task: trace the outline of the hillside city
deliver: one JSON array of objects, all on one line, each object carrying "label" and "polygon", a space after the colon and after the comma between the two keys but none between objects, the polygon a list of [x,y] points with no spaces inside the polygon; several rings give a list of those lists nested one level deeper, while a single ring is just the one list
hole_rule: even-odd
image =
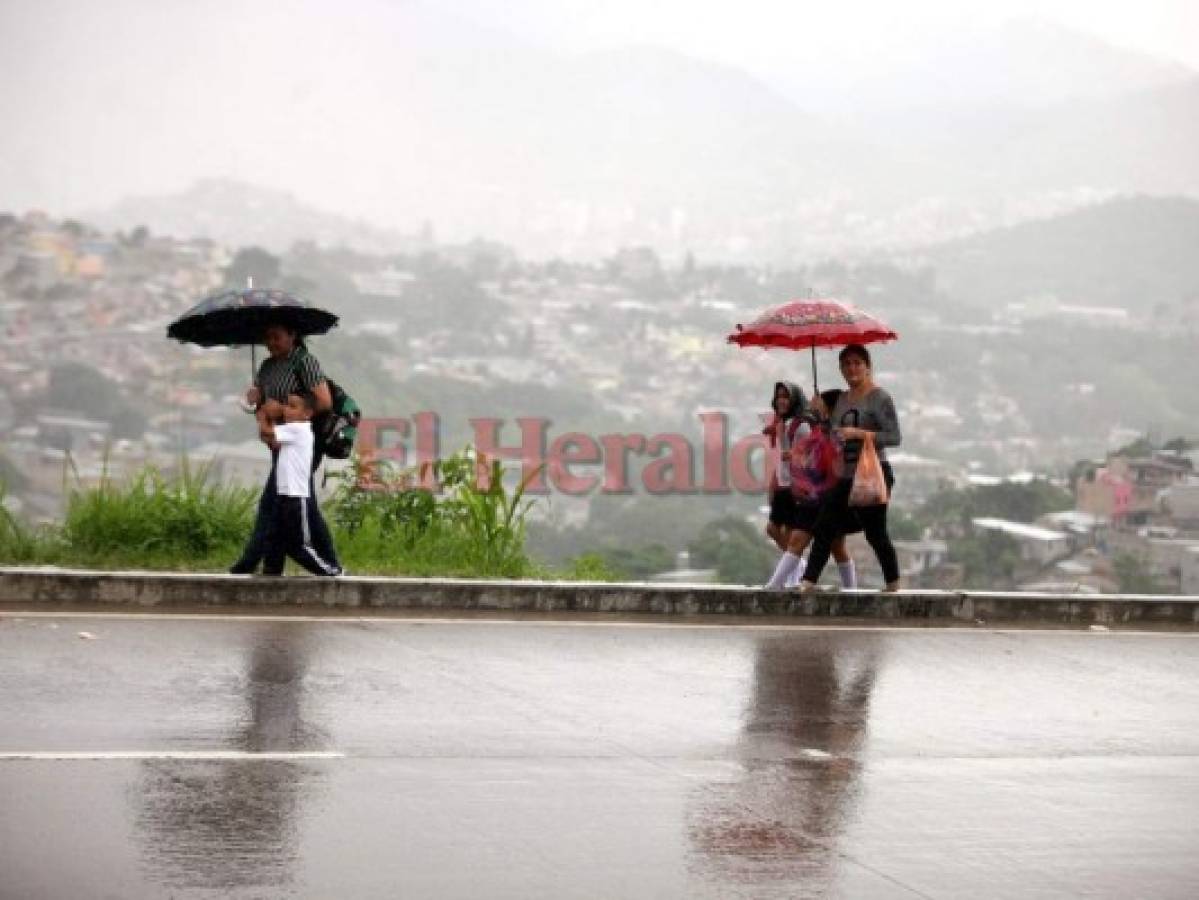
[{"label": "hillside city", "polygon": [[[808,355],[737,350],[724,340],[735,324],[786,298],[830,295],[854,302],[893,325],[901,340],[874,348],[879,381],[897,398],[905,442],[890,456],[898,477],[892,516],[905,577],[911,586],[986,586],[1080,592],[1145,591],[1199,593],[1199,479],[1193,421],[1194,337],[1199,328],[1199,298],[1186,248],[1199,220],[1199,203],[1131,197],[1095,209],[896,256],[819,261],[790,269],[714,264],[690,257],[669,264],[648,248],[626,248],[599,262],[528,261],[486,240],[447,246],[425,233],[392,253],[299,242],[283,253],[153,233],[144,227],[112,232],[38,213],[0,215],[0,469],[8,511],[31,523],[60,519],[70,487],[121,477],[150,463],[170,472],[184,456],[229,481],[257,485],[266,471],[266,456],[237,400],[251,378],[250,349],[201,350],[166,340],[166,325],[205,295],[247,281],[292,290],[341,315],[341,328],[311,343],[327,372],[354,394],[369,416],[406,418],[428,410],[440,417],[443,452],[474,442],[473,417],[504,419],[503,444],[520,444],[517,417],[546,418],[552,432],[679,434],[699,443],[702,414],[726,414],[731,440],[759,432],[773,381],[784,378],[812,387]],[[773,552],[762,535],[762,495],[653,496],[636,490],[623,496],[550,497],[539,508],[531,533],[532,549],[551,559],[597,551],[628,577],[692,577],[753,582]],[[1085,245],[1096,218],[1129,219],[1167,234],[1152,259],[1125,253],[1114,273],[1103,254],[1085,254],[1085,263],[1045,265],[1035,255]],[[820,351],[820,388],[838,385],[834,353]],[[874,562],[863,542],[853,550],[868,574]]]}]

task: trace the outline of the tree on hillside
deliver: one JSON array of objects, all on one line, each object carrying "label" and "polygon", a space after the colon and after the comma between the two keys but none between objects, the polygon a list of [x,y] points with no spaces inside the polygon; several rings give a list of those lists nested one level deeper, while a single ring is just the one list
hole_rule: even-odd
[{"label": "tree on hillside", "polygon": [[1147,436],[1142,436],[1116,450],[1111,455],[1116,457],[1135,458],[1151,457],[1156,452],[1156,448]]},{"label": "tree on hillside", "polygon": [[975,486],[964,489],[944,488],[933,494],[914,514],[916,521],[926,526],[946,526],[967,530],[971,519],[978,517],[994,517],[1028,523],[1047,513],[1072,508],[1073,498],[1070,492],[1058,487],[1043,479],[1036,479],[1027,483],[1006,482],[996,485]]},{"label": "tree on hillside", "polygon": [[225,271],[226,283],[235,288],[245,287],[248,278],[252,276],[255,288],[266,288],[277,287],[281,271],[281,260],[261,247],[252,246],[240,248]]},{"label": "tree on hillside", "polygon": [[653,575],[671,570],[675,563],[674,555],[662,544],[657,543],[646,546],[632,548],[618,547],[604,550],[600,555],[604,562],[621,577],[636,580],[641,580]]},{"label": "tree on hillside", "polygon": [[1019,546],[1013,538],[1003,533],[988,530],[969,535],[950,544],[949,555],[950,561],[963,565],[964,587],[980,589],[1002,589],[1014,587],[1017,574],[1022,566]]},{"label": "tree on hillside", "polygon": [[146,416],[124,398],[118,385],[93,367],[77,363],[64,363],[51,369],[48,386],[42,401],[42,407],[78,412],[90,418],[111,423],[113,436],[119,438],[139,438],[145,433]]},{"label": "tree on hillside", "polygon": [[1155,594],[1176,593],[1177,589],[1161,582],[1155,577],[1141,558],[1131,553],[1122,553],[1117,555],[1113,561],[1113,568],[1121,593],[1134,594]]},{"label": "tree on hillside", "polygon": [[892,507],[888,514],[888,532],[894,540],[918,540],[922,537],[923,529],[920,523],[913,515],[906,511]]},{"label": "tree on hillside", "polygon": [[28,486],[28,480],[24,473],[4,455],[0,453],[0,495],[6,489],[14,493],[23,491]]},{"label": "tree on hillside", "polygon": [[1165,442],[1162,446],[1162,450],[1171,453],[1182,455],[1188,454],[1199,446],[1199,442],[1181,437],[1177,437]]},{"label": "tree on hillside", "polygon": [[750,585],[765,583],[777,559],[778,552],[762,535],[758,529],[741,518],[726,516],[707,523],[689,546],[692,564],[697,567],[717,569],[717,578],[723,583]]},{"label": "tree on hillside", "polygon": [[[398,305],[402,312],[405,329],[408,333],[422,334],[441,329],[456,331],[461,342],[469,342],[474,335],[480,339],[480,349],[491,346],[490,341],[496,330],[510,321],[511,309],[504,300],[488,295],[469,272],[430,254],[415,260],[414,271],[416,278],[406,290],[403,300]],[[478,323],[487,323],[486,328],[472,326]]]}]

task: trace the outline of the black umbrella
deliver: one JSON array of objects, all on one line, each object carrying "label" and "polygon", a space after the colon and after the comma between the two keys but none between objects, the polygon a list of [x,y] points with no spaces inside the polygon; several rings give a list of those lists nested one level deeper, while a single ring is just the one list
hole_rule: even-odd
[{"label": "black umbrella", "polygon": [[337,325],[339,316],[313,306],[292,294],[277,290],[247,288],[243,290],[230,290],[206,298],[169,326],[166,332],[169,338],[206,347],[252,345],[262,343],[265,329],[272,325],[282,325],[304,336],[324,334]]}]

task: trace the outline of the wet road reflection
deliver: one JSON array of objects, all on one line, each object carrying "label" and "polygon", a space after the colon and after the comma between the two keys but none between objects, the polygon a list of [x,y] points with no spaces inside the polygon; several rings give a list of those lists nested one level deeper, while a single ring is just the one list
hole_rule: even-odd
[{"label": "wet road reflection", "polygon": [[853,864],[840,849],[840,842],[854,814],[860,768],[858,757],[869,725],[870,702],[879,667],[881,647],[871,634],[849,644],[811,635],[800,652],[795,640],[776,635],[757,640],[753,669],[753,683],[735,756],[740,764],[735,775],[697,788],[688,807],[688,831],[695,855],[695,873],[705,884],[721,884],[732,893],[753,887],[756,896],[828,896],[842,866]]},{"label": "wet road reflection", "polygon": [[[988,897],[1198,897],[1199,714],[1191,686],[1199,679],[1199,636],[675,627],[434,621],[55,618],[0,618],[0,897],[30,898],[465,898]],[[327,759],[279,761],[254,754],[329,751]]]},{"label": "wet road reflection", "polygon": [[[168,889],[195,888],[211,889],[229,896],[244,890],[281,890],[292,883],[299,852],[300,806],[322,779],[320,767],[298,762],[271,760],[194,761],[152,760],[141,762],[139,782],[134,789],[135,828],[148,876]],[[252,753],[320,749],[324,743],[324,732],[304,719],[305,676],[310,652],[310,630],[298,623],[259,624],[252,636],[243,681],[245,709],[229,736],[228,747]],[[186,736],[180,736],[179,745],[186,745]]]}]

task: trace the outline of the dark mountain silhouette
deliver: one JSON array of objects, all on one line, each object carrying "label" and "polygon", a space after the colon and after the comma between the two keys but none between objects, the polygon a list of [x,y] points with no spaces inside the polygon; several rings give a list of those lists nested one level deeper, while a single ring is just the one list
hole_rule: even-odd
[{"label": "dark mountain silhouette", "polygon": [[1051,219],[1030,222],[930,248],[924,259],[936,268],[938,285],[953,297],[967,297],[974,303],[997,304],[1038,295],[1054,295],[1061,303],[1149,310],[1158,305],[1199,300],[1199,201],[1190,199],[1137,196],[1117,199]]},{"label": "dark mountain silhouette", "polygon": [[343,246],[363,252],[385,253],[411,249],[418,241],[395,230],[383,229],[361,221],[323,211],[299,201],[289,192],[269,189],[229,179],[201,179],[181,192],[148,197],[130,197],[107,209],[84,214],[83,219],[109,230],[129,230],[145,224],[153,232],[182,237],[207,237],[231,247],[260,246],[279,254],[300,241],[312,241],[322,246]]}]

